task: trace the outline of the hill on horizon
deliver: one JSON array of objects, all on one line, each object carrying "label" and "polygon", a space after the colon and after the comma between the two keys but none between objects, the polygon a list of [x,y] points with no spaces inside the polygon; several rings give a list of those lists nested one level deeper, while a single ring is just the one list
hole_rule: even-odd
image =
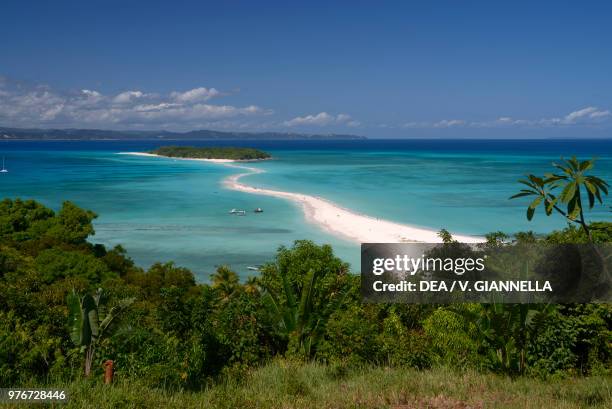
[{"label": "hill on horizon", "polygon": [[317,134],[270,132],[235,132],[208,130],[195,130],[183,132],[176,132],[163,130],[157,131],[145,130],[141,131],[133,130],[120,131],[116,130],[88,129],[60,129],[16,128],[0,127],[0,140],[22,139],[49,140],[114,140],[147,139],[178,140],[228,140],[232,139],[251,140],[291,140],[308,139],[312,140],[329,139],[343,139],[354,140],[368,139],[364,136],[345,134]]}]

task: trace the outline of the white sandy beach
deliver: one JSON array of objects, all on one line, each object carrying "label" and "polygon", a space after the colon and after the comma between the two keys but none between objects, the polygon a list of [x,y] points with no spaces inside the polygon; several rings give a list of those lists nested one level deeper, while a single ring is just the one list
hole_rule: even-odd
[{"label": "white sandy beach", "polygon": [[[234,160],[218,159],[183,159],[218,163],[248,171],[227,177],[223,183],[227,188],[239,191],[282,198],[293,201],[301,205],[307,220],[340,237],[360,243],[385,243],[416,242],[437,243],[441,241],[436,230],[425,229],[397,223],[364,215],[342,207],[332,202],[322,198],[310,195],[260,188],[244,184],[239,181],[244,176],[264,172],[263,170],[251,167],[236,165]],[[484,238],[462,235],[452,235],[455,239],[461,242],[472,243],[483,242]],[[135,152],[124,152],[120,154],[143,156],[162,157],[154,154]]]},{"label": "white sandy beach", "polygon": [[178,160],[200,161],[218,163],[225,163],[242,162],[237,160],[227,159],[215,159],[193,158],[187,158],[169,157],[150,153],[138,152],[119,152],[118,155],[130,155],[137,156],[154,157]]}]

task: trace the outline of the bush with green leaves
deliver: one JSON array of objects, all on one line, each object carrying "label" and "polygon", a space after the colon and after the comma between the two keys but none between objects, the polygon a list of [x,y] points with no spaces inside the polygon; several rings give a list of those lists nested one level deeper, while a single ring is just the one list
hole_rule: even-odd
[{"label": "bush with green leaves", "polygon": [[406,327],[402,321],[399,314],[392,310],[382,321],[382,328],[375,341],[379,347],[378,361],[385,365],[399,367],[411,367],[421,369],[430,367],[432,365],[431,342],[429,338],[422,329],[411,329]]},{"label": "bush with green leaves", "polygon": [[558,374],[563,374],[575,368],[578,358],[575,352],[577,343],[578,331],[575,324],[572,319],[559,313],[559,311],[553,311],[541,320],[536,327],[532,328],[526,354],[526,366],[529,373],[542,377]]},{"label": "bush with green leaves", "polygon": [[376,304],[364,305],[353,304],[344,309],[339,309],[332,314],[327,322],[324,336],[318,348],[316,356],[318,359],[329,363],[354,365],[358,365],[370,362],[379,355],[379,346],[377,342],[377,335],[379,331],[378,313],[380,309]]},{"label": "bush with green leaves", "polygon": [[52,328],[48,325],[36,325],[18,317],[11,311],[5,312],[0,310],[0,385],[4,386],[29,384],[38,377],[55,377],[59,376],[67,371],[66,363],[61,351],[62,339],[54,335]]},{"label": "bush with green leaves", "polygon": [[[441,307],[434,311],[424,320],[423,325],[424,332],[430,340],[432,359],[435,364],[444,366],[448,366],[458,368],[480,368],[484,366],[484,358],[478,353],[481,345],[478,341],[477,329],[475,323],[465,319],[462,315],[447,308]],[[457,307],[470,311],[478,311],[481,305],[467,304]]]},{"label": "bush with green leaves", "polygon": [[35,267],[41,276],[41,280],[45,283],[50,284],[64,278],[79,276],[87,280],[94,285],[102,283],[104,280],[117,277],[116,273],[111,272],[103,260],[92,255],[81,251],[65,251],[57,248],[42,250],[35,259]]}]

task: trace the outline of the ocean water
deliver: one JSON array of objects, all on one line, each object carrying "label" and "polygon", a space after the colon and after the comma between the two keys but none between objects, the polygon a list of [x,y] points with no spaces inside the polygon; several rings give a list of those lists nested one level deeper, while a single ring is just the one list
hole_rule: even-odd
[{"label": "ocean water", "polygon": [[[244,277],[252,273],[246,267],[271,260],[279,245],[289,245],[299,238],[332,245],[339,256],[352,264],[354,272],[359,270],[359,245],[334,236],[307,222],[297,204],[280,199],[227,190],[222,185],[223,177],[241,171],[216,164],[119,155],[118,152],[150,150],[163,144],[253,146],[270,152],[275,159],[253,164],[267,172],[244,177],[241,181],[262,187],[318,195],[361,213],[408,224],[436,229],[446,228],[452,232],[479,235],[499,230],[511,233],[528,230],[543,233],[566,225],[560,217],[547,217],[540,211],[531,223],[525,219],[526,200],[508,200],[521,186],[515,181],[527,172],[539,174],[550,171],[552,162],[575,154],[582,158],[598,157],[594,173],[612,183],[612,140],[367,140],[363,141],[232,141],[215,142],[103,141],[71,142],[0,141],[0,155],[6,157],[9,174],[0,174],[0,198],[33,198],[56,210],[65,199],[97,212],[93,241],[111,246],[121,243],[138,264],[147,267],[157,261],[172,261],[192,269],[200,281],[206,281],[216,266],[227,263]],[[612,220],[609,198],[606,204],[587,214],[591,220]],[[230,216],[227,212],[232,208],[251,210],[257,207],[265,209],[263,214],[248,213],[245,217]]]}]

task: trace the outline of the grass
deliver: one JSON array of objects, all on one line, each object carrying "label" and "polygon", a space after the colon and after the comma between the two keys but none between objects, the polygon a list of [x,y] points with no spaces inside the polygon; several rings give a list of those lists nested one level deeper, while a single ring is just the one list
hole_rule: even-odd
[{"label": "grass", "polygon": [[529,378],[510,379],[506,377],[469,371],[458,372],[442,368],[422,371],[409,369],[371,368],[344,370],[319,364],[302,364],[279,360],[250,372],[242,382],[230,381],[218,384],[200,392],[171,392],[149,387],[143,382],[118,379],[111,387],[92,381],[78,381],[64,386],[70,391],[70,403],[60,407],[73,408],[309,408],[394,408],[400,409],[419,408],[443,409],[450,408],[606,408],[612,407],[611,377],[573,378],[569,379],[545,381]]}]

